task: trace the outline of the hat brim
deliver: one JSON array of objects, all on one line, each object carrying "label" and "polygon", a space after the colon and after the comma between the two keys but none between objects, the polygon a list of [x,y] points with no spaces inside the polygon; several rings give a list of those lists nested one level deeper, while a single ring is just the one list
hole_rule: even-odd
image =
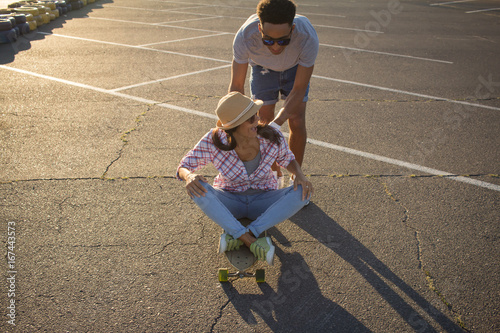
[{"label": "hat brim", "polygon": [[227,130],[237,127],[242,124],[249,119],[258,112],[263,104],[263,100],[255,100],[253,105],[238,121],[234,123],[229,126],[223,126],[220,120],[217,121],[216,126],[216,127],[220,129]]}]

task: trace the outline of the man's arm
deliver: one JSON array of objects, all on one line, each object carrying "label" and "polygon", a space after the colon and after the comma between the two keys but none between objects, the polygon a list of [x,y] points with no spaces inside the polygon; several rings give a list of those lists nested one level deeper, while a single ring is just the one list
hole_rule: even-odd
[{"label": "man's arm", "polygon": [[285,100],[283,108],[280,111],[275,118],[274,122],[281,126],[283,123],[293,116],[296,111],[297,113],[300,108],[298,107],[302,102],[306,92],[311,77],[314,69],[314,65],[310,67],[305,67],[298,65],[294,83],[292,90]]},{"label": "man's arm", "polygon": [[248,63],[246,63],[242,64],[238,63],[233,59],[231,70],[231,79],[229,88],[229,92],[236,91],[241,92],[239,93],[245,94],[244,89],[246,78],[248,67]]}]

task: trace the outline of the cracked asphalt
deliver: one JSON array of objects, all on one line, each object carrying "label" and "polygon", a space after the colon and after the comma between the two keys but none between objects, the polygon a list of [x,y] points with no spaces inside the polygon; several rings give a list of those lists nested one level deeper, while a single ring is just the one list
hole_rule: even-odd
[{"label": "cracked asphalt", "polygon": [[[499,11],[481,11],[495,6],[494,1],[483,0],[437,6],[433,1],[345,1],[307,0],[299,2],[299,13],[307,16],[316,27],[322,44],[311,83],[307,120],[309,139],[303,168],[316,188],[311,205],[269,231],[276,246],[275,266],[266,268],[266,284],[257,284],[253,279],[241,279],[222,284],[217,281],[217,269],[229,265],[216,251],[220,229],[197,209],[174,176],[178,161],[215,123],[212,113],[220,97],[226,93],[230,75],[231,43],[237,29],[254,10],[256,2],[211,0],[177,1],[100,0],[43,26],[14,44],[0,44],[0,236],[2,252],[0,295],[0,329],[11,332],[325,332],[500,332],[499,209],[500,140]],[[202,172],[211,180],[217,173],[209,167]]]}]

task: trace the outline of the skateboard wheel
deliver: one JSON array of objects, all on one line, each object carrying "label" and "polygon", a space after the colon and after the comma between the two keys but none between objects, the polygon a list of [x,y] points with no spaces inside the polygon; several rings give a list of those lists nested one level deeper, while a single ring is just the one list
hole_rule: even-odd
[{"label": "skateboard wheel", "polygon": [[228,269],[226,269],[221,268],[218,272],[218,278],[219,282],[228,282]]},{"label": "skateboard wheel", "polygon": [[264,283],[265,281],[265,270],[263,269],[257,269],[255,275],[257,284],[258,283]]}]

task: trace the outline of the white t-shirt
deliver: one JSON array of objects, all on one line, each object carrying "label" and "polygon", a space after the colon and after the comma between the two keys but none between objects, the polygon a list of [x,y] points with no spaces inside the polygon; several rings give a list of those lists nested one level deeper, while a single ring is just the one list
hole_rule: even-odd
[{"label": "white t-shirt", "polygon": [[295,28],[292,33],[290,43],[280,55],[273,55],[268,48],[262,41],[262,35],[258,29],[259,19],[255,13],[242,25],[236,34],[233,43],[233,55],[234,61],[241,64],[248,63],[252,66],[259,65],[265,68],[275,71],[283,71],[291,68],[298,64],[305,67],[310,67],[314,65],[318,53],[319,41],[315,30],[309,20],[304,16],[296,15],[294,19]]}]

